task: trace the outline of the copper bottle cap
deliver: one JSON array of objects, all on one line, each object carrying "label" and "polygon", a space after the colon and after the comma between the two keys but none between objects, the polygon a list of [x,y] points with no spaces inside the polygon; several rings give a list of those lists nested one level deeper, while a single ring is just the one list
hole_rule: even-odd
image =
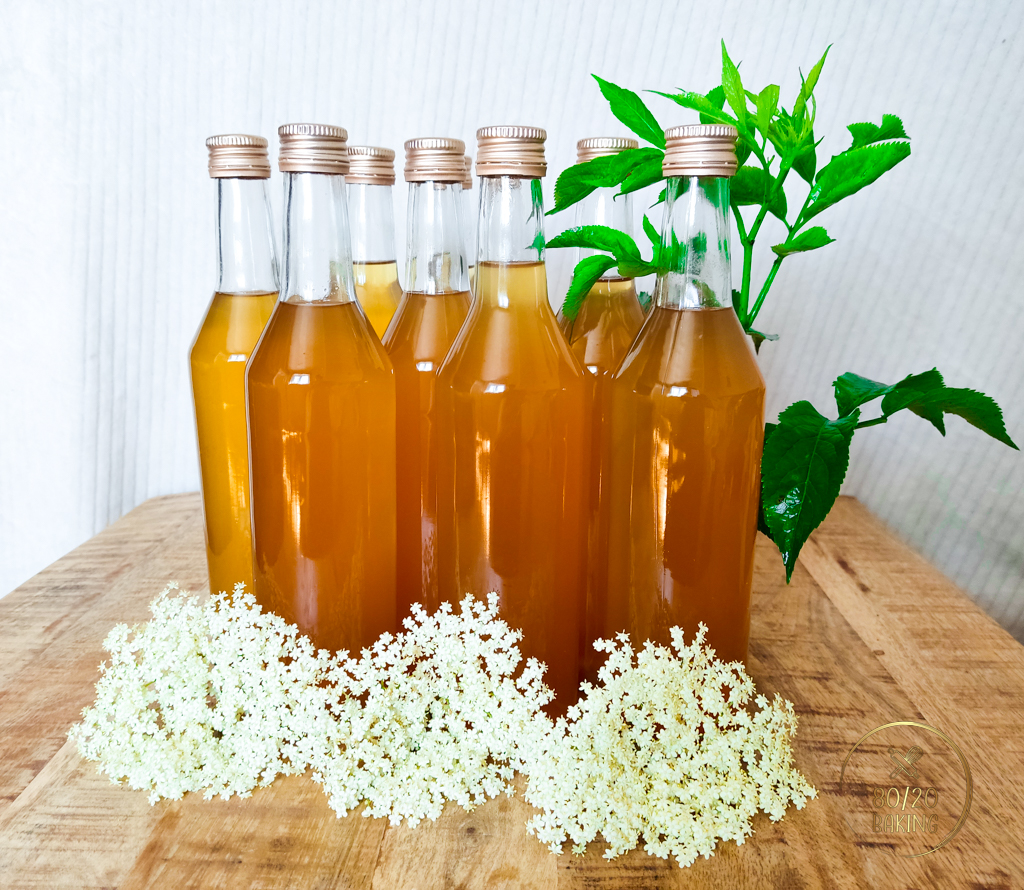
[{"label": "copper bottle cap", "polygon": [[346,176],[346,183],[356,183],[378,185],[394,185],[396,178],[394,166],[395,153],[392,149],[370,146],[348,146],[349,170]]},{"label": "copper bottle cap", "polygon": [[442,182],[461,182],[464,175],[464,161],[465,145],[462,140],[452,138],[434,137],[407,140],[404,145],[406,155],[404,177],[407,182],[437,181]]},{"label": "copper bottle cap", "polygon": [[280,140],[279,167],[282,172],[301,172],[335,174],[346,174],[349,166],[346,148],[347,132],[343,127],[320,124],[290,124],[281,126],[278,131]]},{"label": "copper bottle cap", "polygon": [[738,132],[736,128],[728,125],[712,124],[679,126],[665,130],[666,148],[663,164],[663,174],[667,177],[703,176],[714,177],[730,177],[735,174],[738,166],[735,148]]},{"label": "copper bottle cap", "polygon": [[527,178],[541,178],[547,173],[544,153],[545,129],[521,126],[495,126],[482,128],[477,131],[478,150],[476,166],[478,176],[496,176],[505,175]]},{"label": "copper bottle cap", "polygon": [[462,183],[463,190],[469,190],[473,188],[472,161],[471,156],[465,155],[463,159],[464,163],[464,177]]},{"label": "copper bottle cap", "polygon": [[631,149],[637,149],[639,145],[637,140],[629,137],[592,137],[577,141],[577,165],[597,158],[616,154],[622,150]]},{"label": "copper bottle cap", "polygon": [[268,152],[268,140],[259,136],[243,134],[226,134],[209,137],[205,143],[209,153],[208,167],[211,178],[238,178],[267,179],[272,175]]}]

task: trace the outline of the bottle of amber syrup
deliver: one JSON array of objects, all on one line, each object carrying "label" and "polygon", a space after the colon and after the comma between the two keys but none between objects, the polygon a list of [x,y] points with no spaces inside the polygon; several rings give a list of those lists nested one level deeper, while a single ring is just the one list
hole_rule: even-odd
[{"label": "bottle of amber syrup", "polygon": [[394,166],[395,153],[392,149],[370,146],[348,146],[349,172],[346,176],[348,204],[351,222],[353,267],[357,299],[377,335],[382,338],[397,308],[402,295],[398,274],[393,204]]},{"label": "bottle of amber syrup", "polygon": [[240,582],[251,592],[253,585],[245,395],[245,366],[273,310],[278,294],[278,271],[267,186],[271,172],[266,139],[256,135],[232,134],[207,138],[210,175],[216,184],[217,286],[190,351],[190,371],[196,422],[205,524],[207,557],[211,592],[229,592]]},{"label": "bottle of amber syrup", "polygon": [[589,386],[583,370],[560,331],[548,301],[544,257],[542,177],[546,171],[543,130],[530,127],[491,127],[478,130],[477,172],[480,178],[477,276],[471,309],[437,377],[439,580],[442,598],[449,601],[498,592],[502,617],[523,632],[522,652],[548,664],[547,681],[556,694],[556,711],[576,702],[578,692],[580,623],[585,584],[588,461],[590,444]]},{"label": "bottle of amber syrup", "polygon": [[321,648],[354,652],[372,644],[382,632],[397,630],[395,588],[395,380],[390,360],[355,298],[344,178],[349,166],[344,128],[320,124],[294,124],[280,127],[280,168],[285,175],[284,281],[279,301],[247,369],[255,595],[260,604],[295,624]]},{"label": "bottle of amber syrup", "polygon": [[397,582],[400,619],[406,615],[412,603],[420,602],[431,613],[440,605],[437,576],[437,466],[435,384],[438,370],[466,316],[470,305],[469,279],[460,209],[465,145],[460,139],[423,138],[406,141],[405,179],[408,183],[406,290],[383,339],[395,371],[397,403]]},{"label": "bottle of amber syrup", "polygon": [[671,267],[656,283],[655,305],[612,380],[608,595],[604,637],[625,630],[637,645],[647,639],[667,645],[671,626],[680,626],[690,640],[702,621],[708,628],[708,643],[724,661],[746,659],[764,422],[765,385],[750,344],[733,309],[729,244],[730,218],[729,179],[736,171],[735,127],[698,124],[668,130],[663,170],[667,180],[661,245]]},{"label": "bottle of amber syrup", "polygon": [[[609,507],[608,502],[609,427],[611,378],[645,320],[632,279],[621,277],[614,267],[598,280],[583,300],[576,318],[571,321],[559,316],[560,325],[576,357],[593,378],[592,449],[589,490],[588,564],[584,645],[581,653],[582,675],[591,682],[596,682],[598,668],[603,659],[591,644],[604,630],[607,595],[607,568]],[[576,205],[575,226],[602,225],[633,234],[632,194],[617,194],[617,188],[597,188]],[[578,164],[639,147],[635,139],[623,137],[593,137],[577,141]],[[578,250],[577,261],[595,251]]]}]

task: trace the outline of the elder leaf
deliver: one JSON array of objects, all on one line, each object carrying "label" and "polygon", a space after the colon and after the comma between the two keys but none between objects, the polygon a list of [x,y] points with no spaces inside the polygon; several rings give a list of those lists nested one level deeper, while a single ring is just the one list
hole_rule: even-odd
[{"label": "elder leaf", "polygon": [[781,413],[778,424],[765,443],[762,464],[762,492],[765,522],[771,538],[779,546],[789,582],[800,551],[810,534],[829,513],[837,497],[848,466],[850,445],[859,414],[856,410],[851,414],[836,420],[826,419],[809,402],[801,401],[790,406]]},{"label": "elder leaf", "polygon": [[784,257],[794,253],[814,250],[834,242],[835,239],[831,238],[823,227],[817,226],[808,229],[780,244],[772,246],[772,250],[780,257]]},{"label": "elder leaf", "polygon": [[664,149],[665,145],[664,131],[651,112],[636,93],[605,80],[596,75],[592,75],[598,83],[602,94],[609,103],[612,113],[635,134],[660,149]]},{"label": "elder leaf", "polygon": [[575,321],[583,301],[598,280],[609,269],[617,264],[613,257],[603,254],[586,257],[578,262],[574,270],[573,277],[562,305],[561,310],[563,317],[571,322]]},{"label": "elder leaf", "polygon": [[811,189],[809,203],[800,222],[806,221],[830,206],[850,196],[875,181],[911,154],[909,142],[887,142],[850,149],[833,157],[829,163],[819,171]]}]

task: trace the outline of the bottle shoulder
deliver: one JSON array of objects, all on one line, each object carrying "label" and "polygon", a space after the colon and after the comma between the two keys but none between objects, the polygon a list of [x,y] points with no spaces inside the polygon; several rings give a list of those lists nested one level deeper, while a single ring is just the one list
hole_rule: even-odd
[{"label": "bottle shoulder", "polygon": [[625,388],[642,395],[654,395],[670,391],[732,395],[765,390],[765,383],[751,345],[732,308],[704,309],[674,309],[654,307],[613,377],[615,387]]}]

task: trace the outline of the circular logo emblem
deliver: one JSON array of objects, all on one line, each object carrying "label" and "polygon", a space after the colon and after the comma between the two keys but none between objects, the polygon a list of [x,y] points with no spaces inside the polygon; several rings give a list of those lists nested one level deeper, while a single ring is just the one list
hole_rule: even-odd
[{"label": "circular logo emblem", "polygon": [[932,726],[912,721],[900,721],[885,724],[868,732],[854,744],[842,765],[838,793],[843,800],[847,823],[856,836],[877,846],[887,846],[896,855],[911,858],[934,853],[950,842],[960,830],[969,815],[973,789],[970,767],[961,749],[948,735]]}]

